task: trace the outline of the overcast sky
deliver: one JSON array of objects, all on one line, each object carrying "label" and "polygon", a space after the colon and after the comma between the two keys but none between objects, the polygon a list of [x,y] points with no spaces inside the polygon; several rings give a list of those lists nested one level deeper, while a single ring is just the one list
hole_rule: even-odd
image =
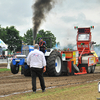
[{"label": "overcast sky", "polygon": [[[92,40],[96,42],[98,44],[100,44],[100,7],[100,0],[61,0],[61,1],[62,2],[57,2],[50,12],[46,15],[46,19],[45,20],[40,27],[39,31],[41,29],[42,29],[50,31],[56,36],[57,40],[58,43],[59,41],[61,46],[65,46],[70,43],[72,44],[76,44],[76,40],[77,30],[74,29],[74,26],[84,27],[88,26],[86,27],[94,26],[94,29],[90,30],[92,31]],[[35,0],[0,0],[0,23],[1,27],[4,27],[13,25],[17,28],[16,29],[20,31],[20,35],[23,36],[25,32],[29,29],[33,27],[32,22],[32,16],[33,18],[32,10],[31,6],[34,4]],[[56,1],[60,1],[60,0],[58,0]]]}]

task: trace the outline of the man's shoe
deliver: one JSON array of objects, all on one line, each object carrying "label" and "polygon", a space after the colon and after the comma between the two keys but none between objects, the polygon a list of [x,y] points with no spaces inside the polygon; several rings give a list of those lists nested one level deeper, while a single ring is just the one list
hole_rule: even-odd
[{"label": "man's shoe", "polygon": [[36,91],[33,91],[33,93],[36,93]]},{"label": "man's shoe", "polygon": [[45,92],[45,90],[42,90],[42,92]]}]

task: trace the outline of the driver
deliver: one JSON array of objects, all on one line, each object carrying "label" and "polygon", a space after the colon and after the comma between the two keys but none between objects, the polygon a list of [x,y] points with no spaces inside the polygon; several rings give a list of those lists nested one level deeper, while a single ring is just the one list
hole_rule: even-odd
[{"label": "driver", "polygon": [[45,44],[46,45],[44,41],[42,40],[44,39],[40,39],[39,45],[40,49],[40,52],[41,50],[44,54],[45,52],[45,46],[46,48]]}]

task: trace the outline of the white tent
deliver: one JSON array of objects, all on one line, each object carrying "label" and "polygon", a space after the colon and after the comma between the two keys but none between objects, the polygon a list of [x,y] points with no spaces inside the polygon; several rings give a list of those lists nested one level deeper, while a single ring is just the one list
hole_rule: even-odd
[{"label": "white tent", "polygon": [[8,47],[0,38],[0,45],[3,50],[6,50]]}]

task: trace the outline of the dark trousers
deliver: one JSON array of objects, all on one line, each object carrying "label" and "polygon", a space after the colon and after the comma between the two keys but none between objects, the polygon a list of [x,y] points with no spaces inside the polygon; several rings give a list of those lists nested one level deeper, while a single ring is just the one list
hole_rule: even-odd
[{"label": "dark trousers", "polygon": [[38,76],[40,81],[41,89],[44,90],[45,90],[45,84],[43,76],[43,68],[33,68],[32,66],[31,71],[32,83],[32,90],[35,91],[36,91],[36,77]]},{"label": "dark trousers", "polygon": [[45,47],[40,47],[40,52],[41,50],[44,54],[45,52]]}]

